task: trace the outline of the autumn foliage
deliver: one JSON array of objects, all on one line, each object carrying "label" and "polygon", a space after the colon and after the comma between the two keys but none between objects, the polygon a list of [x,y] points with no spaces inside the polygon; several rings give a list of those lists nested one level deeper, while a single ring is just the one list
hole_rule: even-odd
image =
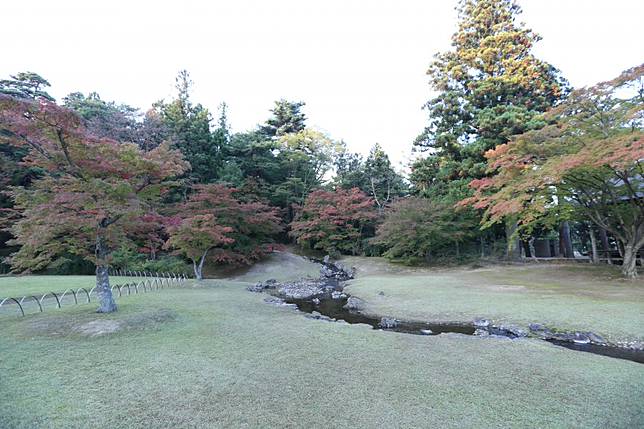
[{"label": "autumn foliage", "polygon": [[152,151],[144,152],[136,145],[93,136],[84,127],[76,114],[51,102],[42,99],[38,101],[0,96],[0,137],[3,143],[29,150],[22,162],[27,166],[37,168],[42,174],[27,187],[14,187],[9,191],[15,202],[14,211],[21,216],[10,228],[20,249],[10,260],[15,270],[30,272],[61,263],[68,255],[77,255],[97,265],[97,289],[101,298],[101,311],[112,311],[116,308],[110,294],[107,273],[111,252],[128,240],[128,231],[170,184],[169,179],[184,172],[189,167],[179,152],[162,145]]},{"label": "autumn foliage", "polygon": [[642,201],[644,146],[644,133],[642,129],[644,110],[644,65],[626,71],[616,79],[572,92],[567,101],[548,112],[544,117],[548,126],[516,136],[510,143],[501,145],[486,153],[491,177],[473,181],[471,185],[476,194],[460,203],[484,210],[484,222],[489,225],[509,216],[518,217],[521,227],[528,227],[564,207],[576,211],[615,237],[624,256],[623,272],[630,277],[635,276],[635,255],[644,244],[644,205]]},{"label": "autumn foliage", "polygon": [[176,253],[183,255],[192,261],[196,277],[200,280],[205,261],[209,259],[215,263],[245,265],[258,260],[270,250],[275,235],[281,231],[280,219],[277,210],[259,202],[246,202],[237,198],[235,189],[216,184],[196,185],[187,201],[178,207],[176,216],[170,219],[168,230],[170,236],[166,244],[167,248],[176,249]]},{"label": "autumn foliage", "polygon": [[363,248],[363,240],[368,232],[372,232],[377,215],[373,199],[357,188],[348,190],[340,189],[333,191],[318,190],[310,193],[291,226],[290,234],[302,247],[324,251],[329,254],[336,255],[340,253],[349,254],[359,254]]}]

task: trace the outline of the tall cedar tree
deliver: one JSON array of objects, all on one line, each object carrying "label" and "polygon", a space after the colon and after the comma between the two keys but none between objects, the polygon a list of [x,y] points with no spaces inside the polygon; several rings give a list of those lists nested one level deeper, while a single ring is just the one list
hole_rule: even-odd
[{"label": "tall cedar tree", "polygon": [[276,210],[263,203],[241,201],[235,197],[236,190],[219,184],[194,185],[193,192],[185,203],[178,208],[178,214],[168,227],[169,237],[165,247],[176,249],[176,253],[186,256],[192,261],[195,275],[200,281],[203,277],[203,265],[208,258],[216,263],[237,264],[249,264],[259,259],[270,251],[274,236],[281,231],[280,219]]},{"label": "tall cedar tree", "polygon": [[21,249],[10,258],[13,268],[20,271],[36,271],[61,262],[65,254],[77,255],[96,264],[96,288],[100,303],[99,312],[111,312],[117,309],[110,290],[108,271],[111,251],[126,240],[128,229],[144,211],[150,202],[158,199],[171,177],[181,174],[189,167],[179,152],[163,146],[144,154],[135,144],[123,144],[113,140],[93,136],[83,127],[81,118],[73,112],[44,99],[35,102],[0,95],[0,137],[3,141],[19,148],[26,148],[30,151],[23,161],[29,166],[37,167],[43,172],[42,176],[34,180],[29,188],[13,187],[11,193],[15,201],[15,209],[21,213],[21,219],[10,229]]},{"label": "tall cedar tree", "polygon": [[553,66],[536,58],[531,52],[534,44],[540,40],[540,36],[514,22],[521,10],[514,0],[461,0],[458,7],[459,19],[458,31],[452,36],[453,50],[437,54],[428,71],[432,88],[440,94],[426,104],[430,118],[429,125],[415,143],[422,148],[432,148],[441,155],[458,160],[470,156],[475,161],[484,161],[483,153],[499,144],[506,143],[511,136],[541,124],[533,118],[558,102],[565,93],[567,85]]},{"label": "tall cedar tree", "polygon": [[510,216],[519,218],[522,227],[528,227],[550,213],[568,207],[577,212],[617,238],[623,255],[622,273],[628,277],[636,277],[636,255],[644,243],[644,165],[644,133],[642,129],[644,117],[644,64],[626,71],[616,79],[573,92],[567,101],[544,115],[549,126],[514,137],[512,142],[499,146],[486,154],[490,164],[490,172],[496,175],[471,182],[476,194],[462,203],[485,209],[485,221],[489,224]]},{"label": "tall cedar tree", "polygon": [[308,195],[304,205],[292,223],[290,234],[299,245],[306,248],[320,250],[332,255],[343,254],[350,254],[357,255],[362,251],[364,239],[372,233],[377,213],[374,205],[374,201],[358,188],[347,190],[339,189],[333,192],[321,190],[314,191]]},{"label": "tall cedar tree", "polygon": [[[429,113],[429,124],[415,142],[417,148],[432,151],[429,156],[416,162],[412,167],[412,180],[421,194],[433,197],[442,194],[458,194],[467,190],[467,185],[472,179],[484,177],[486,169],[484,152],[508,141],[510,136],[543,126],[538,116],[560,101],[567,92],[567,83],[553,66],[535,57],[531,50],[540,37],[515,21],[521,10],[515,0],[461,0],[457,8],[459,19],[458,30],[452,37],[452,50],[436,55],[428,70],[431,87],[438,94],[425,105]],[[508,236],[508,255],[516,255],[517,243]]]}]

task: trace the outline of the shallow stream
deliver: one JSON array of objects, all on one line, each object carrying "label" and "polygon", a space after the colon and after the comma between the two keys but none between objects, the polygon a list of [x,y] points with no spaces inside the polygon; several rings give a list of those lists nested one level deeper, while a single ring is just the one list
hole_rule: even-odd
[{"label": "shallow stream", "polygon": [[[342,320],[351,324],[366,324],[378,329],[416,335],[436,335],[444,333],[456,333],[468,335],[478,335],[476,327],[472,324],[444,323],[427,323],[402,321],[396,320],[396,326],[389,328],[381,328],[381,319],[365,315],[359,312],[344,308],[347,302],[347,298],[333,299],[329,297],[319,298],[319,304],[311,299],[286,299],[285,303],[295,304],[300,311],[311,314],[315,312],[336,320]],[[592,353],[615,358],[628,360],[644,364],[644,350],[637,350],[598,344],[586,343],[548,339],[547,341],[555,345],[578,351]],[[492,334],[496,334],[493,328],[489,328]]]}]

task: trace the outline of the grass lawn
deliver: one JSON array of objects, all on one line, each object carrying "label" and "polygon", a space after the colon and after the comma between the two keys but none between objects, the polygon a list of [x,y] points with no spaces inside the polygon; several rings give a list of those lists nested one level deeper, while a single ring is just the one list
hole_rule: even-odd
[{"label": "grass lawn", "polygon": [[[547,427],[632,428],[644,426],[644,364],[567,350],[536,340],[505,340],[456,335],[422,336],[376,331],[361,326],[312,320],[293,310],[264,303],[265,295],[246,292],[247,281],[207,280],[198,285],[191,281],[188,286],[121,298],[118,313],[103,315],[93,313],[94,304],[84,304],[22,317],[1,316],[0,325],[3,335],[0,344],[0,428],[217,427],[334,427],[377,427],[504,428]],[[95,326],[111,326],[116,332],[92,337]],[[412,302],[422,295],[411,295]]]},{"label": "grass lawn", "polygon": [[[35,276],[0,276],[0,299],[6,297],[19,297],[32,294],[37,295],[39,299],[45,292],[62,292],[69,288],[77,289],[82,287],[87,288],[92,288],[95,284],[95,276],[87,275],[57,276],[51,275],[39,275]],[[141,281],[141,278],[133,277],[110,276],[110,285],[122,284]]]},{"label": "grass lawn", "polygon": [[593,331],[613,341],[644,341],[644,280],[632,281],[623,280],[617,269],[584,265],[547,265],[495,266],[470,270],[464,269],[411,269],[388,263],[379,258],[347,258],[344,262],[358,267],[358,276],[346,290],[366,302],[366,313],[385,315],[407,320],[444,321],[471,321],[479,316],[503,323],[513,323],[526,326],[533,321],[564,330]]}]

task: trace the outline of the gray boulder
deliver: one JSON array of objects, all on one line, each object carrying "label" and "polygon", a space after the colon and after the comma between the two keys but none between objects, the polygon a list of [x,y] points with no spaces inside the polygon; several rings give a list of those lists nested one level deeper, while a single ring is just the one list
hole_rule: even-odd
[{"label": "gray boulder", "polygon": [[399,321],[393,318],[382,317],[379,323],[379,327],[380,327],[384,329],[392,329],[398,326],[399,325]]},{"label": "gray boulder", "polygon": [[348,298],[347,302],[344,306],[343,308],[350,310],[359,311],[364,309],[364,303],[361,299],[352,296]]},{"label": "gray boulder", "polygon": [[489,336],[490,334],[487,329],[481,328],[476,328],[474,334],[476,336]]},{"label": "gray boulder", "polygon": [[498,326],[491,326],[487,328],[490,334],[495,335],[503,336],[513,338],[518,338],[525,337],[528,335],[526,331],[515,325],[502,325]]},{"label": "gray boulder", "polygon": [[539,323],[531,323],[528,327],[531,333],[543,339],[548,339],[552,336],[552,332],[546,327],[543,325]]},{"label": "gray boulder", "polygon": [[572,335],[574,335],[573,342],[580,344],[589,344],[591,341],[589,337],[584,333],[580,332],[576,332]]},{"label": "gray boulder", "polygon": [[330,322],[335,322],[336,320],[330,317],[323,315],[317,311],[313,311],[313,312],[309,314],[305,314],[305,317],[310,319],[319,320]]},{"label": "gray boulder", "polygon": [[264,302],[268,303],[273,305],[280,306],[285,304],[285,301],[282,299],[278,297],[272,297],[272,296],[264,299]]},{"label": "gray boulder", "polygon": [[317,280],[299,280],[299,281],[284,283],[280,284],[277,288],[277,293],[282,297],[289,299],[312,299],[312,298],[324,295],[328,289],[324,282]]},{"label": "gray boulder", "polygon": [[262,292],[269,289],[275,289],[279,283],[274,279],[270,279],[264,282],[259,282],[254,285],[248,287],[247,290],[253,292],[258,292],[256,293]]},{"label": "gray boulder", "polygon": [[348,269],[339,263],[330,262],[328,255],[327,255],[322,262],[322,267],[320,273],[322,279],[333,279],[339,281],[344,281],[349,280],[354,278],[355,274],[355,268]]},{"label": "gray boulder", "polygon": [[491,320],[479,318],[481,319],[475,319],[473,322],[474,326],[478,328],[487,328],[492,323],[489,321]]},{"label": "gray boulder", "polygon": [[586,334],[591,342],[595,344],[604,345],[608,344],[607,343],[607,342],[604,338],[599,335],[592,332],[587,332]]}]

